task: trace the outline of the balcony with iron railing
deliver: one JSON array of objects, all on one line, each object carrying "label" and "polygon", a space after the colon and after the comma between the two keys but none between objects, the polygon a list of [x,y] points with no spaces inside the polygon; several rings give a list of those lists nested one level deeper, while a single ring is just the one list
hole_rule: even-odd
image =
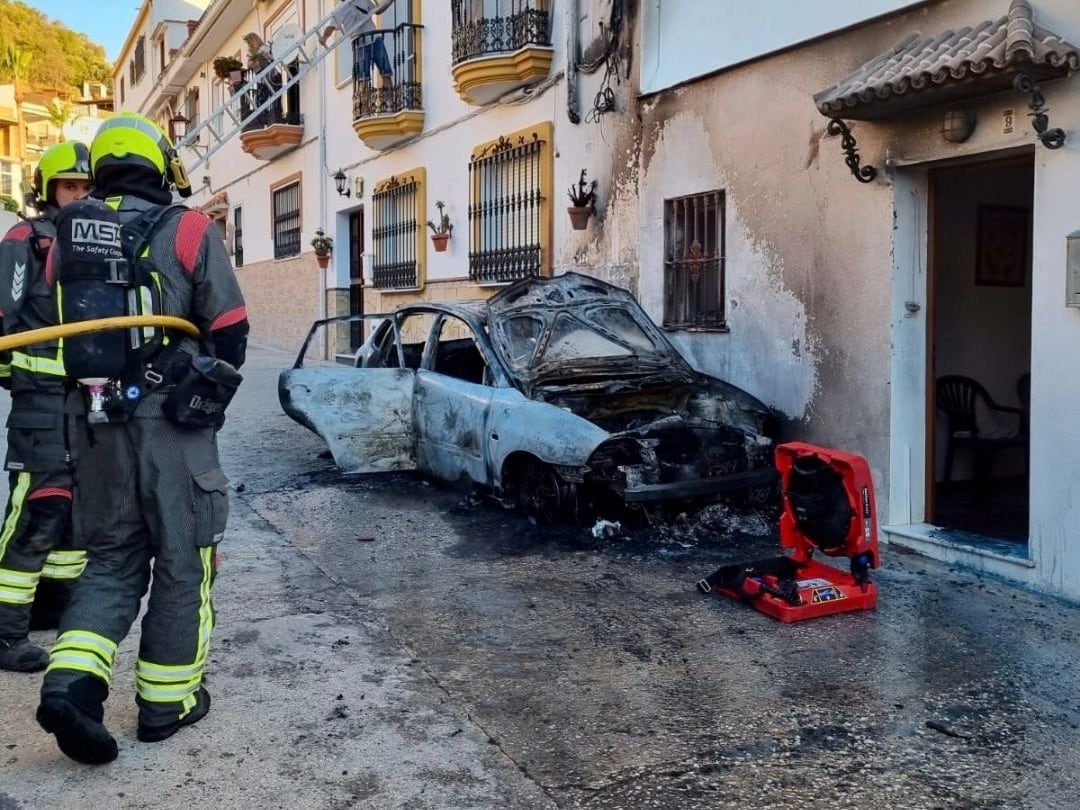
[{"label": "balcony with iron railing", "polygon": [[549,75],[553,59],[549,0],[452,0],[452,73],[458,94],[469,104],[486,104],[513,90],[536,83]]},{"label": "balcony with iron railing", "polygon": [[353,70],[353,128],[359,138],[371,149],[385,149],[422,132],[424,124],[423,91],[421,79],[422,26],[404,22],[393,29],[368,32],[356,37],[352,44]]},{"label": "balcony with iron railing", "polygon": [[[244,126],[240,135],[242,149],[258,159],[269,161],[299,146],[303,138],[304,128],[301,109],[300,84],[298,81]],[[243,119],[262,105],[287,81],[290,75],[299,69],[299,64],[294,62],[288,65],[280,65],[265,75],[259,84],[244,91],[240,101],[240,112]],[[263,68],[256,67],[242,72],[243,76],[238,86],[247,85]]]}]

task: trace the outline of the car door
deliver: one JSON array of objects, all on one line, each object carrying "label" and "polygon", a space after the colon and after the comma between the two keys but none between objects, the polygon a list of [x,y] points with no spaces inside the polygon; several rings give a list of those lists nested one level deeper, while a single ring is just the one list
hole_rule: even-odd
[{"label": "car door", "polygon": [[293,368],[284,370],[279,377],[279,399],[286,413],[324,439],[337,465],[343,472],[352,473],[416,469],[413,409],[416,369],[399,366],[396,323],[390,318],[377,328],[369,341],[381,346],[388,342],[394,349],[383,353],[371,367],[348,367],[330,362],[304,363],[304,355],[317,330],[341,318],[316,322]]},{"label": "car door", "polygon": [[419,469],[443,480],[456,481],[465,478],[479,484],[490,485],[489,461],[490,455],[488,431],[493,393],[489,363],[469,324],[455,316],[443,315],[433,326],[422,366],[416,375],[414,409],[417,438],[417,464]]}]

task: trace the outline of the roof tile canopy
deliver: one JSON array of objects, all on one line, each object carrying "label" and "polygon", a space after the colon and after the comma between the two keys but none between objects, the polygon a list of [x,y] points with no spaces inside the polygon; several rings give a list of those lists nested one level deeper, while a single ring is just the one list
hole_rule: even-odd
[{"label": "roof tile canopy", "polygon": [[1012,0],[1007,16],[932,37],[914,33],[885,53],[868,62],[832,86],[814,95],[815,105],[824,116],[861,120],[873,120],[949,101],[996,92],[1011,87],[1016,74],[1026,73],[1037,79],[1061,78],[1080,68],[1080,49],[1034,23],[1032,9],[1028,0]]}]

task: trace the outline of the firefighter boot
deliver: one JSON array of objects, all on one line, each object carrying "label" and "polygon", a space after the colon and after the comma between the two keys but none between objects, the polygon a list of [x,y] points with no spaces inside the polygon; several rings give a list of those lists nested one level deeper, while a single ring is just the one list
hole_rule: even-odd
[{"label": "firefighter boot", "polygon": [[17,672],[37,672],[46,668],[49,660],[49,654],[45,649],[30,642],[27,637],[17,639],[0,639],[0,669]]},{"label": "firefighter boot", "polygon": [[37,720],[45,731],[55,735],[59,749],[73,760],[87,764],[102,764],[114,761],[119,753],[116,742],[103,723],[104,710],[103,704],[108,694],[108,686],[98,678],[91,676],[82,676],[68,685],[65,691],[45,693],[37,710]]},{"label": "firefighter boot", "polygon": [[169,738],[182,728],[194,724],[206,716],[210,709],[211,697],[205,687],[200,686],[196,697],[196,703],[188,712],[177,719],[162,725],[149,725],[140,721],[137,731],[137,739],[141,742],[158,742]]}]

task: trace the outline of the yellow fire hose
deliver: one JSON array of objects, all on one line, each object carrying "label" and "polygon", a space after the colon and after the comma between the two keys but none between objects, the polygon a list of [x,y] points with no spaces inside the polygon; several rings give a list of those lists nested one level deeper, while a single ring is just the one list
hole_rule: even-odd
[{"label": "yellow fire hose", "polygon": [[0,351],[46,342],[54,339],[126,328],[153,326],[177,329],[195,338],[199,338],[201,334],[199,329],[193,324],[185,319],[173,316],[153,315],[138,315],[112,317],[67,323],[40,328],[16,334],[0,337]]}]

